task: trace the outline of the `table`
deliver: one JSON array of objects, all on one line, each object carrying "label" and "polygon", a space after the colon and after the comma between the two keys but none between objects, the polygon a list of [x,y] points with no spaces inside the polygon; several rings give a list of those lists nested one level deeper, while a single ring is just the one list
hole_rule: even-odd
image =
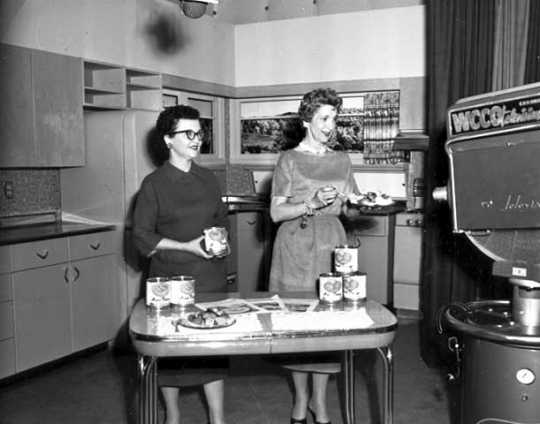
[{"label": "table", "polygon": [[[257,318],[260,322],[260,328],[256,330],[219,333],[207,330],[190,330],[189,334],[176,334],[170,320],[190,311],[167,308],[160,310],[147,308],[142,298],[135,306],[130,316],[129,325],[130,335],[138,355],[139,393],[139,424],[157,424],[157,359],[164,357],[265,354],[331,351],[342,351],[342,368],[344,384],[346,424],[355,424],[354,363],[354,350],[373,349],[377,351],[383,362],[382,382],[383,386],[383,424],[393,424],[393,364],[391,347],[397,327],[397,319],[390,311],[376,301],[368,300],[358,305],[352,305],[342,302],[331,306],[319,304],[315,311],[345,316],[355,317],[360,313],[366,312],[373,322],[369,327],[355,328],[351,320],[344,328],[324,329],[291,330],[283,331],[273,327],[272,312],[257,314]],[[234,294],[219,293],[221,294],[204,294],[197,298],[197,302],[220,299],[239,296]],[[281,298],[311,298],[306,293],[280,293]],[[272,294],[259,292],[247,297],[268,297]],[[163,322],[168,323],[172,330],[163,332]]]}]

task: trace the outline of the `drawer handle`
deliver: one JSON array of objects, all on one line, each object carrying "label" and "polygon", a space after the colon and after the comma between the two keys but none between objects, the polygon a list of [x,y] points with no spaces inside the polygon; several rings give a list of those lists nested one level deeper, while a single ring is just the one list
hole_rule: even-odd
[{"label": "drawer handle", "polygon": [[98,242],[94,244],[91,243],[90,246],[93,250],[97,250],[99,249],[101,245],[100,242]]},{"label": "drawer handle", "polygon": [[43,260],[47,258],[49,253],[49,251],[45,249],[44,250],[36,252],[36,254],[39,258]]},{"label": "drawer handle", "polygon": [[78,268],[75,266],[73,267],[75,271],[75,278],[74,276],[73,282],[77,281],[80,276],[80,272]]},{"label": "drawer handle", "polygon": [[248,225],[255,225],[257,221],[256,220],[250,221],[252,220],[247,220],[249,221],[246,221]]}]

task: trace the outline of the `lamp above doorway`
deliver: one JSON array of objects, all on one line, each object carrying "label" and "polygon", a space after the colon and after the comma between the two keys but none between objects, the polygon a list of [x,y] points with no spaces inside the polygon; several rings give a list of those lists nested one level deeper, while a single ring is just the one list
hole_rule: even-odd
[{"label": "lamp above doorway", "polygon": [[202,17],[206,12],[208,4],[218,5],[218,0],[179,0],[180,6],[184,15],[191,18],[196,19]]}]

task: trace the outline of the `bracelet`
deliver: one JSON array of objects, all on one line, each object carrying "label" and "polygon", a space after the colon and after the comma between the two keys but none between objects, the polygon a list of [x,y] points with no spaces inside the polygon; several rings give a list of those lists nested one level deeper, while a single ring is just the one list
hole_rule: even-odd
[{"label": "bracelet", "polygon": [[303,203],[306,209],[306,211],[304,215],[311,216],[315,215],[314,214],[314,210],[312,206],[307,202],[309,201],[304,201]]}]

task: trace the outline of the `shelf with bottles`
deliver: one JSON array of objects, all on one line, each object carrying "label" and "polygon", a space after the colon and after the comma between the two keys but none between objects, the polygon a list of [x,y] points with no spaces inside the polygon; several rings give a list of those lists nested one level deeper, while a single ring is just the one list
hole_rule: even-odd
[{"label": "shelf with bottles", "polygon": [[127,105],[128,108],[138,109],[161,110],[162,106],[162,76],[158,73],[128,68],[126,71],[126,83]]},{"label": "shelf with bottles", "polygon": [[83,106],[86,108],[109,109],[122,109],[126,107],[126,82],[125,69],[119,66],[97,62],[83,61],[84,96]]}]

